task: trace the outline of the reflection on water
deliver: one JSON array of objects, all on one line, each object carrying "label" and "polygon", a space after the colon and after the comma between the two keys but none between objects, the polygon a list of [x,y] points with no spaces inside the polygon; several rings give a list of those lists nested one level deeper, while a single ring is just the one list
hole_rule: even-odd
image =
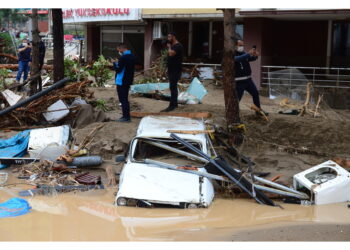
[{"label": "reflection on water", "polygon": [[[348,208],[343,204],[336,204],[320,206],[306,206],[283,204],[284,209],[260,205],[249,199],[238,199],[234,200],[216,199],[208,209],[158,209],[123,207],[115,207],[113,203],[115,190],[94,190],[90,192],[62,194],[48,197],[42,196],[31,197],[27,199],[33,208],[32,212],[20,217],[0,219],[0,240],[5,241],[23,240],[36,241],[125,241],[132,240],[157,241],[182,240],[181,235],[186,235],[187,232],[203,231],[208,230],[213,231],[217,230],[238,228],[282,222],[311,222],[350,223]],[[0,202],[4,202],[19,190],[13,189],[10,190],[0,190]],[[211,237],[207,235],[203,240],[214,240],[214,233]]]}]

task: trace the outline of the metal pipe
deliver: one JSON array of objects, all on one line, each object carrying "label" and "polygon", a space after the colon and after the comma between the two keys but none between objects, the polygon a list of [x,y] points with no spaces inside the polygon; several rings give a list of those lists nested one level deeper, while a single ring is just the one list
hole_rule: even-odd
[{"label": "metal pipe", "polygon": [[254,184],[254,187],[259,190],[268,192],[282,195],[287,196],[293,197],[301,199],[309,199],[309,197],[306,198],[304,195],[299,195],[294,193],[283,191],[276,189],[264,186],[258,185],[259,184]]},{"label": "metal pipe", "polygon": [[196,175],[207,178],[212,179],[229,182],[229,180],[221,176],[208,173],[191,170],[178,169],[178,166],[166,163],[153,160],[149,159],[145,159],[144,161],[146,164],[150,164],[160,168],[163,168],[181,172],[183,172]]},{"label": "metal pipe", "polygon": [[29,103],[47,94],[53,90],[54,90],[62,86],[66,83],[70,81],[70,79],[69,78],[65,78],[57,82],[50,87],[42,91],[37,93],[22,101],[17,103],[14,105],[0,111],[0,116],[4,115],[12,111]]},{"label": "metal pipe", "polygon": [[197,160],[204,163],[208,163],[208,161],[207,160],[203,158],[187,152],[174,148],[171,147],[167,145],[162,143],[145,140],[142,140],[145,142],[149,144],[157,147],[162,148],[175,153],[185,156],[191,159]]},{"label": "metal pipe", "polygon": [[257,176],[254,176],[254,178],[255,180],[264,184],[269,185],[273,187],[278,188],[287,192],[291,192],[301,196],[303,196],[303,198],[307,199],[309,198],[307,194],[300,192],[290,188],[284,186],[279,184],[265,179]]},{"label": "metal pipe", "polygon": [[264,203],[249,190],[236,179],[215,161],[213,160],[207,155],[201,151],[196,148],[192,145],[188,143],[184,140],[176,135],[172,133],[171,132],[170,136],[190,149],[196,153],[200,155],[206,159],[212,164],[216,167],[223,173],[233,182],[243,190],[247,193],[259,203],[262,204]]}]

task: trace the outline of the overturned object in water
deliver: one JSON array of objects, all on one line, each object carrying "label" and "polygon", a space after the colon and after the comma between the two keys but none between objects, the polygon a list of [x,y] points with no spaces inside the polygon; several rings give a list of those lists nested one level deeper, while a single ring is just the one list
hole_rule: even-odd
[{"label": "overturned object in water", "polygon": [[293,178],[293,185],[296,190],[305,190],[310,193],[311,200],[315,205],[334,203],[350,201],[350,194],[349,190],[350,186],[350,173],[333,161],[330,160],[323,163],[313,167],[307,170],[297,174]]}]

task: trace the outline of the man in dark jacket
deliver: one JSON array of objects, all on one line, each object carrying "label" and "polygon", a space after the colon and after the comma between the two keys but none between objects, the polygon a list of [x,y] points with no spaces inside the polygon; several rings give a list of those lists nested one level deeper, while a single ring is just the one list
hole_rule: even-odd
[{"label": "man in dark jacket", "polygon": [[22,43],[18,48],[18,72],[16,77],[16,81],[19,83],[23,72],[23,81],[26,81],[28,76],[29,68],[29,63],[31,60],[31,45],[30,45],[28,40],[23,38]]},{"label": "man in dark jacket", "polygon": [[44,64],[44,61],[46,49],[44,42],[43,43],[42,38],[40,35],[39,48],[39,70],[41,71]]},{"label": "man in dark jacket", "polygon": [[253,48],[247,52],[249,53],[244,52],[244,42],[241,40],[237,40],[235,55],[234,59],[235,61],[235,70],[236,92],[240,101],[245,91],[247,91],[253,98],[253,102],[260,110],[261,108],[259,94],[255,84],[252,79],[251,75],[251,71],[250,62],[257,60],[259,54],[256,50],[256,48]]},{"label": "man in dark jacket", "polygon": [[115,81],[119,100],[122,106],[122,117],[116,121],[120,122],[130,122],[130,107],[128,97],[130,87],[133,83],[134,74],[135,58],[134,56],[124,43],[117,46],[118,51],[121,56],[118,62],[113,63],[116,74]]},{"label": "man in dark jacket", "polygon": [[177,84],[179,80],[181,77],[182,63],[183,51],[183,46],[179,42],[176,37],[176,33],[172,32],[168,34],[168,44],[167,42],[168,52],[167,64],[168,72],[169,84],[171,95],[170,102],[168,108],[167,108],[161,111],[164,112],[168,112],[173,110],[177,108],[178,106],[178,88]]}]

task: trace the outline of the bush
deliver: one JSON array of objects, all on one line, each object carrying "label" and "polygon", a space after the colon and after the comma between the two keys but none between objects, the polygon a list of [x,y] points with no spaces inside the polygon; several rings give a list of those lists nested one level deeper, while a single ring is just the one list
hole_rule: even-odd
[{"label": "bush", "polygon": [[87,79],[88,76],[86,71],[85,68],[81,67],[78,61],[79,60],[75,60],[70,57],[66,57],[64,60],[64,73],[65,77],[69,77],[72,81],[75,81]]},{"label": "bush", "polygon": [[1,69],[0,70],[0,89],[3,89],[1,88],[6,87],[6,78],[8,78],[9,74],[11,71],[7,69],[3,69],[5,68]]},{"label": "bush", "polygon": [[6,32],[2,32],[4,33],[0,33],[0,43],[3,44],[3,53],[12,54],[16,55],[15,54],[15,49],[13,44],[11,38],[10,34]]},{"label": "bush", "polygon": [[89,70],[88,69],[89,74],[95,78],[96,85],[99,87],[101,87],[105,85],[105,84],[108,80],[112,79],[113,75],[111,70],[109,68],[110,64],[108,60],[105,59],[103,55],[100,55],[97,61],[95,61]]}]

